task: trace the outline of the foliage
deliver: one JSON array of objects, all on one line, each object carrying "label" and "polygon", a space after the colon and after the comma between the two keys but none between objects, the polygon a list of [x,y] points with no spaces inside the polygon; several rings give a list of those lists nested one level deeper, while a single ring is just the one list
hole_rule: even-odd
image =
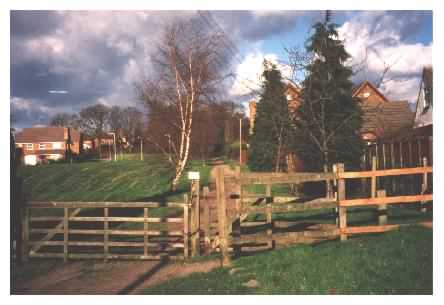
[{"label": "foliage", "polygon": [[352,72],[351,68],[345,65],[350,56],[345,50],[343,41],[338,38],[337,25],[331,22],[328,13],[325,22],[318,22],[313,26],[314,32],[306,44],[306,51],[312,55],[312,59],[306,67],[307,75],[302,84],[302,90],[301,94],[302,102],[296,113],[297,136],[295,148],[308,170],[323,170],[324,165],[331,169],[331,164],[344,161],[349,169],[358,166],[362,148],[359,132],[362,120],[362,115],[359,102],[352,98],[352,83],[350,79]]},{"label": "foliage", "polygon": [[[26,192],[29,200],[89,201],[135,201],[154,197],[160,200],[182,200],[181,194],[189,189],[189,182],[185,177],[181,179],[177,193],[169,193],[168,186],[169,179],[173,176],[173,171],[164,158],[157,155],[145,155],[144,161],[137,161],[138,154],[134,156],[134,160],[114,161],[88,161],[76,163],[54,164],[31,167],[27,166],[21,168],[20,173],[24,180]],[[192,161],[188,168],[194,170],[201,171],[201,184],[207,184],[210,168],[199,161]]]},{"label": "foliage", "polygon": [[146,135],[148,140],[161,152],[167,157],[171,165],[175,167],[175,174],[171,182],[171,189],[175,190],[189,158],[192,147],[193,128],[196,111],[202,110],[206,103],[215,100],[215,96],[219,92],[225,77],[224,73],[228,68],[231,60],[230,51],[226,46],[227,38],[224,32],[220,29],[203,24],[200,17],[183,20],[177,20],[167,25],[160,40],[156,45],[156,50],[151,57],[152,71],[148,77],[138,82],[137,86],[141,102],[146,108],[149,115],[149,120],[160,126],[167,124],[168,132],[164,133],[156,128],[153,133],[168,138],[167,144],[163,145],[154,138],[151,133]]},{"label": "foliage", "polygon": [[[336,241],[324,243],[314,246],[306,245],[294,246],[252,256],[243,257],[233,262],[237,271],[231,275],[227,268],[219,268],[207,273],[196,273],[184,278],[170,280],[164,283],[156,285],[146,290],[146,294],[431,294],[433,289],[433,237],[432,230],[418,227],[412,227],[375,236],[361,236],[343,243]],[[242,285],[252,279],[258,280],[258,288],[248,288]]]},{"label": "foliage", "polygon": [[288,107],[288,103],[284,93],[284,86],[280,72],[274,64],[264,61],[264,67],[262,89],[262,93],[257,104],[257,109],[254,126],[253,134],[250,141],[250,148],[248,160],[249,167],[254,171],[280,171],[279,165],[291,135],[292,127]]}]

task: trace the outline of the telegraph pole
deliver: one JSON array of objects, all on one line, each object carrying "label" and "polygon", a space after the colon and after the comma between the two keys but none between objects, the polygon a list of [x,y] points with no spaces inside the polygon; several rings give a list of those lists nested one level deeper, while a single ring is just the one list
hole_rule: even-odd
[{"label": "telegraph pole", "polygon": [[140,160],[143,161],[143,139],[142,137],[138,137],[140,138]]},{"label": "telegraph pole", "polygon": [[239,154],[240,152],[239,157],[239,165],[243,164],[242,163],[242,118],[240,118],[239,121],[239,127],[240,125],[239,134],[239,141],[240,143]]}]

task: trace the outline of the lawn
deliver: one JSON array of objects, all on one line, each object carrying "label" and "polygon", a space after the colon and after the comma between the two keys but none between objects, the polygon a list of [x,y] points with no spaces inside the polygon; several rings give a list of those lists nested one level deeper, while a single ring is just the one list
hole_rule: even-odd
[{"label": "lawn", "polygon": [[[145,294],[431,294],[433,289],[432,230],[419,227],[411,227],[379,235],[360,236],[346,242],[332,241],[319,244],[315,246],[305,245],[293,246],[256,255],[241,258],[233,262],[233,269],[219,268],[207,273],[196,273],[184,278],[171,280],[145,290]],[[257,288],[248,288],[243,285],[249,282],[257,281]]]},{"label": "lawn", "polygon": [[[163,157],[156,155],[145,155],[145,161],[135,160],[101,161],[87,161],[70,164],[62,163],[38,166],[26,166],[21,168],[20,173],[24,178],[25,191],[29,200],[77,201],[157,201],[161,200],[176,201],[182,201],[183,195],[189,188],[186,171],[183,175],[177,192],[170,192],[169,184],[174,172]],[[190,161],[187,170],[196,170],[201,172],[201,184],[207,184],[210,171],[210,167],[201,161]]]}]

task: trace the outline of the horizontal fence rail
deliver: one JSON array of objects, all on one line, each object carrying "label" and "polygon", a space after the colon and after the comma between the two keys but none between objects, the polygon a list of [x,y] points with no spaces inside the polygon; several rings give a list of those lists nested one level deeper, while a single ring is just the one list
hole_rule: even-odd
[{"label": "horizontal fence rail", "polygon": [[[153,260],[165,257],[173,259],[188,257],[189,215],[191,206],[186,197],[183,203],[170,202],[166,203],[152,202],[83,202],[33,201],[27,202],[23,222],[24,241],[23,246],[23,252],[26,257],[41,257],[71,259],[143,259]],[[151,215],[154,213],[165,213],[166,216]],[[109,215],[112,210],[113,215]]]},{"label": "horizontal fence rail", "polygon": [[[358,171],[346,171],[343,164],[334,164],[332,172],[306,173],[240,173],[240,168],[236,169],[235,175],[225,177],[222,170],[218,174],[216,183],[219,212],[219,231],[215,241],[223,258],[223,265],[230,265],[228,252],[238,256],[243,250],[247,251],[254,248],[259,244],[268,249],[273,249],[276,244],[287,245],[293,243],[318,241],[339,238],[346,241],[347,236],[358,234],[381,233],[407,226],[420,225],[431,227],[432,221],[423,221],[424,217],[419,217],[412,223],[404,223],[388,224],[387,205],[394,205],[419,203],[421,208],[425,203],[433,201],[433,196],[427,176],[433,173],[433,168],[427,165],[427,160],[423,160],[423,166],[408,168],[397,168],[377,170],[376,160],[372,160],[372,170]],[[326,189],[325,197],[303,202],[300,197],[280,196],[272,196],[272,185],[283,184],[290,185],[301,184],[306,182],[324,182]],[[393,195],[387,196],[380,179],[387,177],[415,175],[414,183],[421,183],[419,194]],[[374,220],[370,219],[366,225],[350,225],[347,221],[347,210],[350,208],[374,206],[378,225],[370,225]],[[360,179],[361,185],[370,182],[371,188],[369,198],[350,198],[351,194],[347,195],[346,181],[350,179]],[[326,209],[321,220],[315,220],[310,216],[299,216],[295,214],[296,220],[290,222],[292,215],[285,215],[281,219],[279,215],[291,212],[302,212]],[[249,185],[265,185],[265,193],[247,193],[245,187]],[[235,185],[234,194],[225,194],[225,181]],[[228,198],[232,199],[231,208],[226,202]],[[421,211],[426,209],[425,204]]]}]

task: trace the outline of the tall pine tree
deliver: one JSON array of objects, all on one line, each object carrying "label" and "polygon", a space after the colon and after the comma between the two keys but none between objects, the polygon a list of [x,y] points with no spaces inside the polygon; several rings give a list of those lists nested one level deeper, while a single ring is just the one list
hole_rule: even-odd
[{"label": "tall pine tree", "polygon": [[337,25],[330,21],[330,12],[326,12],[325,22],[318,22],[313,27],[315,33],[306,41],[306,51],[311,54],[313,59],[306,67],[307,75],[302,84],[302,90],[301,94],[302,102],[297,111],[296,120],[297,129],[296,148],[299,156],[304,162],[304,166],[309,170],[331,170],[331,164],[338,162],[345,162],[349,168],[358,166],[362,149],[362,144],[359,132],[362,121],[362,114],[359,102],[352,97],[352,89],[353,85],[351,81],[352,69],[345,65],[350,56],[345,50],[343,41],[339,39],[336,29]]},{"label": "tall pine tree", "polygon": [[256,114],[253,132],[250,142],[248,165],[254,171],[274,171],[278,172],[282,170],[281,163],[286,152],[292,129],[287,100],[284,94],[284,85],[281,74],[275,65],[264,60],[264,67],[262,87],[262,93],[257,104]]}]

